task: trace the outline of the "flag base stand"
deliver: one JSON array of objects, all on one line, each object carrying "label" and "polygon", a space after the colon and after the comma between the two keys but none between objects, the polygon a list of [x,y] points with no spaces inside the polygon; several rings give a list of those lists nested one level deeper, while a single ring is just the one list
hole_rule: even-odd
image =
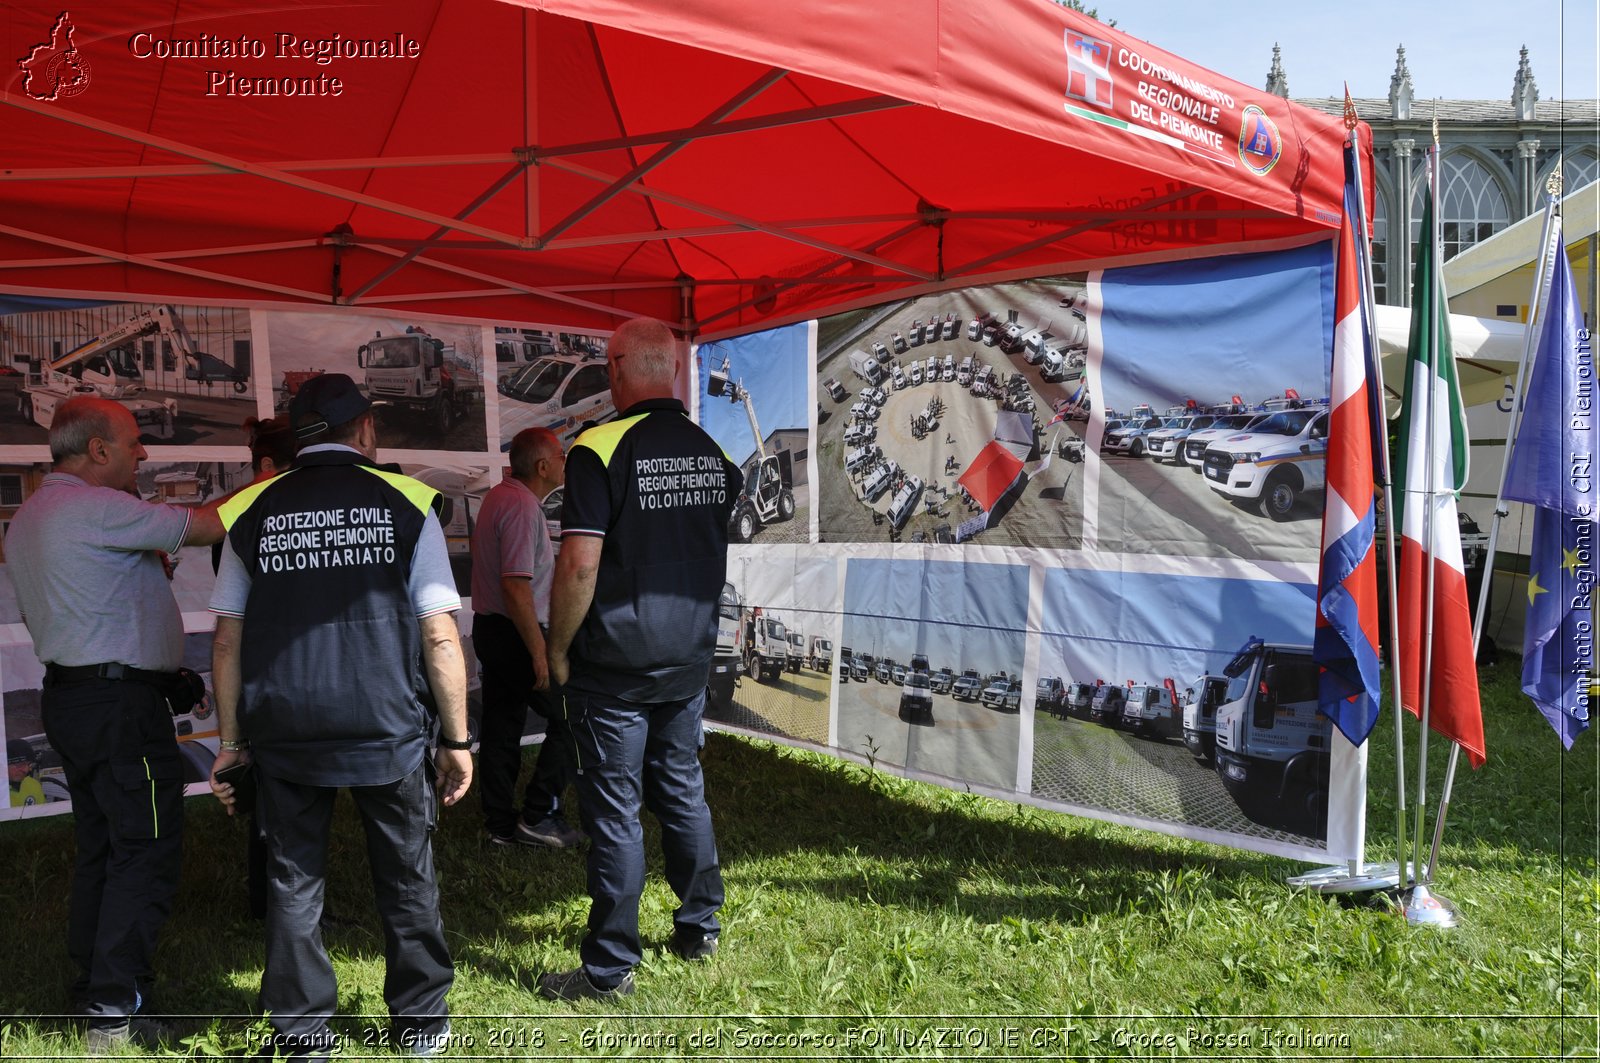
[{"label": "flag base stand", "polygon": [[1427,885],[1419,884],[1403,895],[1403,913],[1408,925],[1453,928],[1460,925],[1459,913],[1453,903],[1433,892]]},{"label": "flag base stand", "polygon": [[1291,886],[1309,889],[1322,894],[1341,894],[1399,890],[1402,883],[1411,880],[1400,876],[1397,862],[1363,864],[1353,867],[1349,864],[1324,867],[1303,874],[1288,877],[1286,881]]}]

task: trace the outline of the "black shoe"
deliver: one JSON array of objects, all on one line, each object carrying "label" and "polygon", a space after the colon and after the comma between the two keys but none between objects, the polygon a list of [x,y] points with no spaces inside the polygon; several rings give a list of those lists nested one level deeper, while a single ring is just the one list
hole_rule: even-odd
[{"label": "black shoe", "polygon": [[87,1031],[86,1040],[88,1054],[95,1056],[114,1054],[131,1045],[148,1049],[159,1049],[174,1040],[174,1032],[166,1023],[147,1016],[133,1015],[126,1021],[114,1026],[92,1027]]},{"label": "black shoe", "polygon": [[550,1000],[575,1001],[586,999],[608,999],[634,994],[635,988],[632,973],[628,972],[616,986],[601,987],[591,981],[585,969],[581,966],[573,970],[564,972],[546,972],[539,977],[539,993]]},{"label": "black shoe", "polygon": [[673,954],[686,961],[706,960],[715,955],[719,948],[719,932],[706,933],[688,928],[679,928],[674,931],[666,946]]}]

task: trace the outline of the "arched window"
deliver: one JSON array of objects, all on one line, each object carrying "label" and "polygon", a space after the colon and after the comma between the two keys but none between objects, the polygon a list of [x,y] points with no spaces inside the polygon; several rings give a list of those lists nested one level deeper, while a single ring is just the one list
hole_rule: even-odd
[{"label": "arched window", "polygon": [[[1568,154],[1562,161],[1563,195],[1567,195],[1595,181],[1600,175],[1600,159],[1595,154],[1585,153]],[[1544,183],[1542,178],[1538,187],[1542,195]]]},{"label": "arched window", "polygon": [[1388,217],[1387,196],[1381,185],[1374,190],[1374,216],[1372,224],[1373,232],[1371,248],[1371,260],[1375,302],[1380,305],[1389,305],[1387,293],[1387,255]]},{"label": "arched window", "polygon": [[[1505,194],[1481,162],[1466,153],[1444,155],[1440,168],[1442,191],[1439,197],[1443,244],[1443,258],[1447,261],[1457,254],[1507,227],[1511,220]],[[1414,246],[1421,233],[1422,202],[1426,185],[1425,180],[1418,180],[1414,196],[1411,226],[1411,239]]]}]

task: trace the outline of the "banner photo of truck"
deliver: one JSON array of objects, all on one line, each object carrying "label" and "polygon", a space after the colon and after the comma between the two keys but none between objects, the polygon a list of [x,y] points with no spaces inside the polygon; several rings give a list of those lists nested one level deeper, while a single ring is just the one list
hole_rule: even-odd
[{"label": "banner photo of truck", "polygon": [[1090,392],[1084,381],[1088,336],[1085,277],[1075,276],[953,291],[826,318],[817,324],[817,484],[821,542],[958,542],[979,537],[984,544],[1076,548],[1081,540],[1083,434]]},{"label": "banner photo of truck", "polygon": [[839,639],[850,655],[848,682],[843,655],[839,666],[837,747],[847,754],[897,766],[916,774],[1007,791],[1016,790],[1028,598],[1029,569],[1021,565],[851,558],[846,563],[844,614]]},{"label": "banner photo of truck", "polygon": [[761,735],[787,738],[819,746],[829,745],[834,651],[838,639],[839,561],[800,548],[776,546],[760,548],[731,547],[727,577],[719,607],[717,648],[708,683],[707,720]]},{"label": "banner photo of truck", "polygon": [[1034,795],[1098,810],[1131,823],[1237,844],[1241,835],[1262,848],[1296,854],[1327,847],[1343,850],[1360,839],[1364,759],[1317,710],[1317,668],[1311,657],[1315,587],[1260,577],[1202,577],[1165,572],[1105,571],[1065,568],[1045,573],[1033,720],[1032,791]]},{"label": "banner photo of truck", "polygon": [[273,411],[284,414],[301,383],[324,372],[348,374],[375,406],[383,450],[467,451],[481,453],[487,449],[484,367],[485,327],[372,315],[276,311],[263,314],[273,382]]},{"label": "banner photo of truck", "polygon": [[1095,459],[1087,468],[1086,537],[1102,552],[1213,556],[1314,562],[1318,556],[1328,428],[1327,361],[1333,322],[1322,310],[1333,283],[1331,254],[1324,244],[1282,251],[1105,270],[1094,287],[1098,306],[1091,305],[1090,371],[1100,385],[1086,434]]},{"label": "banner photo of truck", "polygon": [[247,443],[243,422],[257,412],[255,348],[249,309],[142,303],[102,303],[0,296],[0,445],[45,445],[56,407],[78,394],[96,395],[124,405],[136,418],[144,444],[219,446]]},{"label": "banner photo of truck", "polygon": [[807,401],[814,323],[804,323],[701,345],[696,350],[700,422],[744,473],[744,488],[731,513],[730,540],[736,543],[807,543],[811,539],[809,457],[811,450],[811,416]]}]

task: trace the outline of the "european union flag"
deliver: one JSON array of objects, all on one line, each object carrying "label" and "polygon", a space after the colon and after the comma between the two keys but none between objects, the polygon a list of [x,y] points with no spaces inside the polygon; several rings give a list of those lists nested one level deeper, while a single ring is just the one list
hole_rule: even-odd
[{"label": "european union flag", "polygon": [[1594,370],[1589,331],[1585,328],[1557,225],[1551,292],[1504,496],[1535,507],[1522,687],[1568,747],[1589,724],[1588,679],[1593,660],[1591,594],[1595,581],[1597,496],[1594,464],[1596,423]]}]

